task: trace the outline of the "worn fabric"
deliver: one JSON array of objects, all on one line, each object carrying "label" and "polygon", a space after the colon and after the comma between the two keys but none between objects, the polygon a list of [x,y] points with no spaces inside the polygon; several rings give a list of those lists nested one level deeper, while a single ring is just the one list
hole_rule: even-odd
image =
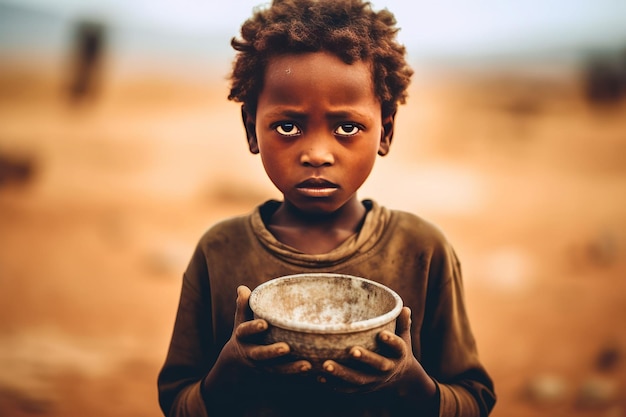
[{"label": "worn fabric", "polygon": [[168,354],[158,379],[159,397],[162,410],[166,416],[380,416],[423,415],[393,393],[382,390],[363,394],[341,394],[307,376],[280,376],[259,374],[240,383],[236,398],[227,392],[220,394],[219,399],[208,401],[201,384],[233,331],[237,287],[242,284],[252,288],[275,277],[299,273],[329,272],[360,276],[377,281],[395,290],[412,310],[412,347],[414,355],[437,384],[439,399],[439,416],[471,417],[488,415],[495,402],[493,383],[480,361],[466,312],[460,265],[452,247],[436,227],[413,214],[387,209],[370,200],[366,200],[367,216],[360,231],[333,251],[320,255],[304,254],[278,241],[264,225],[280,202],[269,201],[255,209],[251,214],[225,220],[211,227],[202,237],[184,274],[180,302]]}]

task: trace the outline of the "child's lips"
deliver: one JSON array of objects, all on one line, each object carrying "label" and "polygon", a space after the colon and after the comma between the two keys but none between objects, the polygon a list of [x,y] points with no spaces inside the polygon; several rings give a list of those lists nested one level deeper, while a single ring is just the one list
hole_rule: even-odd
[{"label": "child's lips", "polygon": [[338,185],[322,178],[310,178],[296,185],[296,189],[306,196],[313,197],[325,197],[329,196],[334,193],[339,189]]}]

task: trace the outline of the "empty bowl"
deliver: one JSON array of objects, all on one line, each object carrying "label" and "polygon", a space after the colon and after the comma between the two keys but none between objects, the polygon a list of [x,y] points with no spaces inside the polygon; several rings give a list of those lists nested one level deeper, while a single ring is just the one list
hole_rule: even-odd
[{"label": "empty bowl", "polygon": [[342,362],[348,358],[350,348],[357,345],[373,351],[377,350],[376,335],[383,330],[395,331],[396,320],[402,308],[402,300],[394,291],[380,283],[363,278],[349,275],[326,273],[311,273],[285,276],[272,279],[260,285],[252,291],[249,302],[255,317],[266,320],[270,326],[265,334],[265,343],[286,342],[295,357],[310,360],[314,366],[319,366],[326,358]]}]

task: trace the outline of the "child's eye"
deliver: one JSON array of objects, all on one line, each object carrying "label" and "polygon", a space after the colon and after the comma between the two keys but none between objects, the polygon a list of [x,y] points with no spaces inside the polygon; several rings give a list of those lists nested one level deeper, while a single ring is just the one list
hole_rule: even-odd
[{"label": "child's eye", "polygon": [[351,136],[355,135],[361,130],[359,126],[353,123],[345,123],[341,125],[335,130],[335,133],[341,136]]},{"label": "child's eye", "polygon": [[275,131],[281,135],[286,136],[293,136],[297,135],[301,133],[300,129],[293,123],[287,122],[283,122],[278,124],[274,127]]}]

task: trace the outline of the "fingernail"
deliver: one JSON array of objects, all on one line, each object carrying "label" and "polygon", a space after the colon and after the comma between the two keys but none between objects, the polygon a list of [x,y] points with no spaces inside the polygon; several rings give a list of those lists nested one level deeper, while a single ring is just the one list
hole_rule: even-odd
[{"label": "fingernail", "polygon": [[352,352],[352,356],[356,358],[360,358],[362,356],[362,352],[358,349],[354,349]]},{"label": "fingernail", "polygon": [[321,376],[317,378],[318,382],[322,383],[326,383],[327,382],[326,378],[325,378]]},{"label": "fingernail", "polygon": [[300,371],[302,372],[306,372],[310,370],[311,369],[311,365],[307,364],[303,364],[302,366],[301,364]]},{"label": "fingernail", "polygon": [[242,296],[243,287],[242,286],[238,286],[236,290],[237,298],[238,298]]},{"label": "fingernail", "polygon": [[325,371],[329,372],[330,373],[334,372],[335,369],[333,365],[332,364],[328,364],[324,366]]}]

